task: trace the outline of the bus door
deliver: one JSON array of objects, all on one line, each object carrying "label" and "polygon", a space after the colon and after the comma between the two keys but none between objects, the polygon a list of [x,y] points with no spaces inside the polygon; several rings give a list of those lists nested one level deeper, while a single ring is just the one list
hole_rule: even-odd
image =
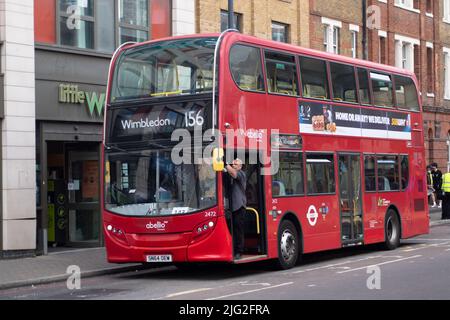
[{"label": "bus door", "polygon": [[265,215],[264,190],[263,185],[264,177],[261,173],[261,166],[258,164],[248,164],[242,169],[245,171],[247,178],[246,197],[247,199],[245,233],[245,250],[248,254],[255,255],[266,254],[265,231],[265,223],[264,219]]},{"label": "bus door", "polygon": [[[246,173],[246,194],[247,202],[245,220],[245,244],[244,253],[241,259],[250,259],[254,256],[259,256],[267,253],[266,244],[265,208],[263,182],[264,177],[261,173],[261,164],[248,164],[248,155],[247,153],[242,170]],[[225,202],[228,209],[227,221],[231,234],[233,231],[233,224],[232,222],[233,216],[230,209],[231,207],[231,190],[232,178],[227,174],[225,172],[223,178]]]},{"label": "bus door", "polygon": [[363,240],[363,227],[361,193],[361,177],[360,154],[338,154],[339,190],[340,211],[341,221],[341,239],[343,245],[347,245],[362,242]]}]

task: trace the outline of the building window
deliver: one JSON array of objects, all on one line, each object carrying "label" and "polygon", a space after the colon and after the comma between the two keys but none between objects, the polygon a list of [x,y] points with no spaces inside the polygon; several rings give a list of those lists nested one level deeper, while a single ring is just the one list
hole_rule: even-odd
[{"label": "building window", "polygon": [[450,23],[450,0],[443,0],[443,18],[444,22]]},{"label": "building window", "polygon": [[80,1],[76,0],[60,0],[59,3],[59,34],[60,44],[85,49],[94,49],[94,4],[93,0]]},{"label": "building window", "polygon": [[397,67],[405,69],[414,72],[415,68],[414,60],[415,50],[419,50],[419,44],[420,44],[419,40],[396,35],[395,40],[395,64]]},{"label": "building window", "polygon": [[339,48],[340,28],[336,26],[325,25],[324,30],[324,51],[332,53],[339,54]]},{"label": "building window", "polygon": [[113,2],[109,0],[58,0],[58,43],[65,46],[69,46],[84,49],[91,49],[109,53],[113,52],[117,45],[129,41],[137,42],[144,41],[149,39],[149,0],[118,0]]},{"label": "building window", "polygon": [[427,48],[427,93],[433,93],[434,91],[434,86],[433,67],[433,60],[434,62],[433,55],[433,48]]},{"label": "building window", "polygon": [[386,38],[380,36],[379,39],[379,63],[386,64]]},{"label": "building window", "polygon": [[414,10],[418,10],[419,8],[419,1],[417,0],[395,0],[395,3],[396,5],[405,9]]},{"label": "building window", "polygon": [[287,43],[289,42],[289,25],[276,22],[272,22],[272,40]]},{"label": "building window", "polygon": [[[221,10],[220,14],[221,22],[221,32],[225,31],[225,30],[229,29],[228,20],[228,11],[224,10]],[[234,28],[242,32],[242,14],[234,12],[233,18]]]},{"label": "building window", "polygon": [[357,51],[358,37],[358,33],[355,31],[351,31],[351,48],[352,58],[357,58]]},{"label": "building window", "polygon": [[450,48],[446,49],[444,49],[444,97],[446,100],[450,100]]},{"label": "building window", "polygon": [[426,3],[426,13],[431,14],[433,14],[433,0],[427,0]]},{"label": "building window", "polygon": [[119,34],[120,44],[131,41],[132,42],[140,42],[148,40],[149,36],[148,35],[149,24],[148,11],[148,0],[119,0],[118,14],[119,18]]}]

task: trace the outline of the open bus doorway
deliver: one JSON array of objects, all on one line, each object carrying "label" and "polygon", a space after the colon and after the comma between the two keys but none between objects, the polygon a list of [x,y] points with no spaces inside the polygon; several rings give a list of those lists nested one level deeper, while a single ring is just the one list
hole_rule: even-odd
[{"label": "open bus doorway", "polygon": [[[249,164],[249,154],[245,153],[245,159],[240,158],[243,162],[242,170],[246,176],[246,184],[245,193],[247,201],[244,224],[244,251],[240,258],[235,261],[245,261],[257,259],[267,254],[266,234],[266,230],[264,192],[264,177],[261,173],[261,164]],[[233,178],[226,172],[223,173],[224,201],[226,210],[227,222],[230,232],[233,236],[233,241],[236,241],[233,232],[233,222],[231,188],[232,188]],[[239,156],[235,155],[234,160]]]}]

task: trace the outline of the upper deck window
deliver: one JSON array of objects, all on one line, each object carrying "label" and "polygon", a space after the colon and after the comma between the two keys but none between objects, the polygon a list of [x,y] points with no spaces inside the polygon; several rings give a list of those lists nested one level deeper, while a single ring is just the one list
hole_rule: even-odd
[{"label": "upper deck window", "polygon": [[396,92],[397,103],[398,107],[414,111],[419,111],[419,105],[417,92],[416,87],[412,79],[407,77],[401,76],[394,76],[395,80]]},{"label": "upper deck window", "polygon": [[373,72],[370,72],[374,102],[375,106],[388,107],[394,107],[393,96],[393,86],[392,81],[390,75]]},{"label": "upper deck window", "polygon": [[133,48],[125,51],[118,60],[112,86],[111,101],[139,98],[201,93],[211,91],[213,83],[212,75],[213,71],[214,50],[216,45],[217,38],[191,38],[187,39],[166,41]]},{"label": "upper deck window", "polygon": [[297,74],[295,58],[296,57],[292,56],[274,52],[265,52],[267,80],[269,92],[274,93],[298,96]]},{"label": "upper deck window", "polygon": [[328,86],[327,76],[326,61],[308,57],[301,56],[300,59],[300,64],[302,83],[303,96],[309,98],[325,99],[329,99]]},{"label": "upper deck window", "polygon": [[243,90],[258,91],[265,91],[264,84],[261,60],[260,49],[253,47],[239,44],[232,47],[230,51],[230,67],[233,78],[237,85]]},{"label": "upper deck window", "polygon": [[332,79],[333,93],[333,99],[337,101],[342,101],[356,103],[357,101],[357,96],[355,76],[354,68],[353,66],[335,63],[330,63],[330,70]]}]

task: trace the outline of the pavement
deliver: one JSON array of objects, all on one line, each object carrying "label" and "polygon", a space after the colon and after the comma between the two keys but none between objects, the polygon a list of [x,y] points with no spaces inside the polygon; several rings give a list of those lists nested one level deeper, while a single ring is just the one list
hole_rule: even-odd
[{"label": "pavement", "polygon": [[[37,285],[55,282],[66,281],[72,273],[68,268],[73,265],[79,268],[82,278],[94,277],[102,275],[125,272],[138,271],[149,267],[141,264],[127,264],[121,265],[108,263],[106,257],[106,253],[104,248],[89,248],[87,249],[69,249],[62,251],[56,251],[44,256],[39,256],[31,258],[26,258],[6,260],[0,260],[0,290]],[[437,208],[430,208],[430,227],[446,224],[450,224],[450,220],[441,220],[441,209]]]}]

